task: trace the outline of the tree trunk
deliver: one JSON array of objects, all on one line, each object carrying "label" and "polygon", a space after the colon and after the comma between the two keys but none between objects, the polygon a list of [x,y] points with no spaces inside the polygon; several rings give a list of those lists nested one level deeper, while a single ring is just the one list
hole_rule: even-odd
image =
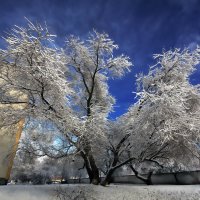
[{"label": "tree trunk", "polygon": [[99,170],[96,165],[95,161],[92,155],[91,154],[87,155],[83,152],[81,152],[81,155],[84,160],[85,166],[90,180],[90,184],[91,183],[95,185],[98,185],[100,183]]},{"label": "tree trunk", "polygon": [[102,182],[101,183],[102,186],[106,186],[106,185],[110,184],[111,180],[112,180],[112,176],[115,170],[114,169],[110,169],[106,175],[106,176]]},{"label": "tree trunk", "polygon": [[91,181],[92,184],[98,185],[100,183],[99,170],[96,165],[95,161],[92,155],[89,155],[88,158],[92,174]]},{"label": "tree trunk", "polygon": [[137,178],[141,180],[146,184],[148,185],[152,185],[152,184],[151,175],[152,177],[153,172],[149,172],[147,176],[148,177],[145,177],[139,174],[137,170],[130,164],[129,166],[134,173]]},{"label": "tree trunk", "polygon": [[177,173],[175,171],[174,175],[176,183],[176,184],[180,184],[179,179],[178,181]]},{"label": "tree trunk", "polygon": [[133,158],[130,158],[119,164],[118,163],[119,160],[118,155],[119,151],[117,150],[118,151],[114,152],[114,158],[110,168],[107,173],[105,178],[101,183],[102,186],[107,186],[105,185],[110,184],[111,180],[112,180],[112,176],[116,169],[117,169],[125,165],[131,161],[132,161]]},{"label": "tree trunk", "polygon": [[147,177],[146,184],[148,185],[152,185],[152,182],[151,177],[153,173],[154,172],[149,172],[148,176]]}]

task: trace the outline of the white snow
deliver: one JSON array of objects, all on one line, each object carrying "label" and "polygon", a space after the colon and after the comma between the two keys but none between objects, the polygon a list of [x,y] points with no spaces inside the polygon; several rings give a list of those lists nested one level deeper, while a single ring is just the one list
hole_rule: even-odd
[{"label": "white snow", "polygon": [[125,185],[111,185],[107,187],[88,185],[64,185],[60,186],[58,185],[40,186],[18,185],[9,185],[0,187],[0,200],[56,200],[55,191],[56,188],[61,187],[63,191],[66,191],[66,193],[69,197],[65,199],[73,200],[74,195],[75,197],[81,190],[86,197],[87,200],[93,199],[91,200],[200,200],[200,189],[199,185],[177,186],[172,185],[154,186],[147,186]]}]

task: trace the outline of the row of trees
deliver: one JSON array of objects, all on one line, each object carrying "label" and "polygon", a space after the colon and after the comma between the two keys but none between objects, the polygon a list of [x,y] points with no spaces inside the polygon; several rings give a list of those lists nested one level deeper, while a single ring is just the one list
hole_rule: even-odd
[{"label": "row of trees", "polygon": [[[5,39],[7,45],[6,49],[0,51],[0,60],[1,64],[0,73],[0,100],[0,104],[25,104],[26,106],[24,110],[11,109],[5,106],[0,108],[1,126],[5,126],[17,122],[23,118],[27,119],[20,148],[28,153],[38,156],[48,156],[52,158],[62,158],[68,156],[81,157],[91,183],[96,184],[100,183],[100,170],[106,176],[101,185],[105,185],[109,183],[114,172],[123,166],[128,166],[139,177],[145,181],[149,178],[141,177],[138,170],[142,165],[148,165],[155,169],[177,165],[191,166],[199,162],[199,129],[200,121],[199,117],[200,101],[199,86],[192,85],[189,78],[199,64],[200,58],[200,48],[198,47],[193,51],[176,49],[154,56],[156,64],[151,67],[147,75],[140,74],[137,78],[138,88],[136,92],[137,102],[132,105],[126,113],[114,121],[109,121],[108,115],[112,111],[115,100],[109,92],[108,82],[109,78],[118,78],[124,76],[129,71],[132,64],[126,55],[115,56],[118,46],[111,40],[107,34],[94,31],[84,41],[74,36],[68,37],[63,48],[57,47],[53,40],[55,36],[50,34],[46,26],[42,27],[41,25],[28,22],[27,28],[15,26],[12,31]],[[27,100],[20,100],[10,95],[9,90],[14,90],[27,96]],[[151,168],[149,174],[153,173]]]},{"label": "row of trees", "polygon": [[47,157],[39,158],[35,156],[28,154],[24,151],[18,150],[17,154],[16,155],[10,179],[13,181],[22,183],[41,184],[50,184],[55,181],[61,181],[66,184],[69,180],[74,178],[79,180],[82,178],[86,177],[87,175],[86,171],[82,168],[83,166],[83,162],[81,159],[77,159],[72,162],[72,158],[68,157],[66,157],[58,159],[49,158]]}]

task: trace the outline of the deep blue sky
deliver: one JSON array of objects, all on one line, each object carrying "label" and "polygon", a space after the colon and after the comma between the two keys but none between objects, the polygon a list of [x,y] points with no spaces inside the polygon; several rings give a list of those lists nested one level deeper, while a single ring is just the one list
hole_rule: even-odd
[{"label": "deep blue sky", "polygon": [[[167,50],[176,47],[188,47],[192,48],[200,43],[200,0],[64,0],[0,0],[0,34],[2,35],[14,25],[22,25],[26,23],[24,16],[33,21],[43,22],[46,21],[52,32],[58,35],[57,44],[62,45],[66,36],[70,34],[75,34],[81,37],[85,37],[89,31],[94,28],[99,31],[106,31],[110,36],[120,47],[119,53],[123,53],[129,56],[134,63],[132,70],[125,78],[118,80],[113,80],[109,81],[110,90],[113,96],[118,100],[115,108],[115,112],[111,114],[111,119],[125,112],[130,105],[134,102],[134,95],[132,92],[136,90],[135,81],[135,74],[142,71],[147,73],[149,65],[153,63],[152,56],[155,53],[160,53],[163,48]],[[191,78],[192,83],[200,83],[200,72]],[[0,44],[2,47],[2,40]]]}]

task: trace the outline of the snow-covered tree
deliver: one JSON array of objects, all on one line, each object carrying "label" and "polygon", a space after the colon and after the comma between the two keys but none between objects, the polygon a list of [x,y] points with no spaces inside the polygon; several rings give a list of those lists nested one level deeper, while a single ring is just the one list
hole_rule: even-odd
[{"label": "snow-covered tree", "polygon": [[129,108],[128,112],[119,118],[114,126],[113,134],[111,134],[110,145],[108,145],[107,168],[106,177],[103,184],[109,183],[111,177],[116,169],[126,164],[130,165],[134,172],[138,175],[137,168],[142,164],[149,163],[153,164],[157,169],[169,166],[176,160],[181,164],[188,165],[188,160],[191,159],[198,161],[199,157],[199,121],[200,100],[199,85],[194,86],[190,82],[189,78],[198,66],[200,57],[200,51],[199,46],[195,51],[191,52],[186,49],[182,51],[178,49],[171,51],[167,51],[160,55],[156,55],[157,64],[150,68],[149,72],[146,76],[142,75],[138,76],[138,100],[134,105]]},{"label": "snow-covered tree", "polygon": [[182,51],[178,49],[174,51],[169,51],[164,53],[160,55],[155,55],[158,61],[156,65],[152,67],[148,75],[146,76],[139,76],[138,81],[143,85],[138,84],[139,90],[138,95],[140,98],[141,108],[147,108],[146,119],[151,119],[151,123],[145,123],[148,124],[155,124],[160,126],[159,133],[165,140],[171,140],[169,139],[178,140],[181,138],[194,139],[193,135],[198,142],[199,136],[199,124],[200,122],[198,113],[199,113],[200,106],[199,85],[195,86],[191,84],[189,79],[191,74],[195,71],[200,59],[200,51],[199,47],[192,52],[186,49]]},{"label": "snow-covered tree", "polygon": [[175,159],[179,162],[187,166],[188,166],[188,159],[193,155],[194,160],[199,157],[199,127],[200,119],[199,121],[200,100],[199,85],[192,85],[190,81],[190,77],[199,66],[200,56],[200,50],[198,46],[193,52],[185,48],[182,52],[179,48],[172,51],[167,51],[160,55],[154,55],[157,60],[157,64],[153,66],[147,76],[139,76],[138,78],[139,86],[138,84],[139,90],[138,95],[140,98],[140,105],[139,109],[146,111],[144,114],[144,127],[150,131],[156,126],[157,128],[156,132],[154,131],[151,137],[159,137],[163,144],[170,144],[170,153],[172,160]]},{"label": "snow-covered tree", "polygon": [[[39,117],[39,116],[58,120],[60,117],[64,122],[70,118],[70,114],[69,106],[64,106],[67,108],[63,110],[63,106],[69,104],[67,96],[72,93],[72,92],[66,80],[65,75],[67,69],[65,65],[67,64],[66,57],[62,50],[56,49],[52,40],[54,36],[49,34],[47,27],[43,28],[39,25],[33,25],[30,21],[27,28],[24,28],[16,26],[12,31],[5,39],[7,43],[7,47],[5,50],[1,50],[0,55],[1,68],[0,74],[1,94],[0,99],[2,104],[6,105],[15,104],[27,104],[25,109],[18,111],[17,108],[15,113],[13,109],[8,110],[6,106],[1,108],[1,116],[5,116],[3,121],[6,123],[11,120],[9,113],[10,111],[12,116],[16,115],[16,119],[25,118],[28,114]],[[24,94],[27,98],[22,101],[18,96]],[[15,91],[15,95],[12,95],[11,91]],[[5,118],[9,116],[9,120]]]},{"label": "snow-covered tree", "polygon": [[84,130],[80,132],[79,143],[80,152],[84,159],[86,168],[91,179],[92,176],[96,176],[97,182],[99,182],[99,178],[98,169],[93,159],[92,151],[94,151],[93,147],[97,147],[98,143],[94,142],[99,140],[99,138],[106,137],[107,121],[107,117],[110,111],[112,111],[112,107],[114,103],[114,98],[109,94],[107,82],[109,77],[122,77],[131,65],[129,58],[123,55],[116,57],[113,56],[113,51],[119,47],[110,39],[106,33],[101,34],[95,31],[89,34],[88,40],[82,41],[78,38],[72,36],[67,39],[67,46],[66,50],[69,62],[69,66],[71,67],[71,73],[68,77],[72,79],[72,86],[75,92],[72,96],[72,100],[74,104],[74,109],[79,117],[83,119],[84,125]]},{"label": "snow-covered tree", "polygon": [[199,158],[199,129],[200,121],[199,117],[200,103],[199,86],[191,84],[189,78],[199,64],[200,56],[200,47],[193,51],[176,49],[156,56],[157,64],[151,67],[147,75],[138,75],[138,81],[137,102],[129,108],[128,112],[114,122],[108,121],[108,114],[112,111],[115,100],[109,92],[108,79],[122,77],[132,64],[125,55],[115,56],[114,51],[119,48],[105,33],[91,32],[85,41],[73,36],[68,37],[64,48],[57,47],[52,39],[56,36],[50,34],[46,26],[43,26],[29,22],[26,28],[16,26],[6,38],[7,48],[0,51],[0,126],[6,126],[17,122],[21,119],[27,119],[22,140],[24,144],[19,147],[36,156],[48,156],[52,158],[62,158],[70,154],[74,155],[74,158],[81,156],[91,182],[97,185],[100,181],[99,170],[103,171],[106,179],[101,183],[106,186],[115,170],[127,164],[136,172],[141,165],[151,163],[153,168],[162,167],[167,161],[167,165],[173,163],[173,159],[178,158],[183,165],[185,156],[189,152]]},{"label": "snow-covered tree", "polygon": [[[29,21],[27,28],[15,26],[11,33],[5,39],[7,46],[6,50],[1,50],[0,55],[1,68],[0,75],[1,80],[0,84],[1,92],[0,102],[2,105],[21,104],[27,105],[23,110],[15,109],[6,106],[2,106],[0,110],[2,118],[2,126],[9,122],[10,125],[10,116],[12,116],[12,123],[16,123],[20,119],[24,118],[34,120],[33,124],[37,123],[48,122],[56,127],[57,139],[53,133],[48,136],[41,132],[41,125],[36,131],[32,131],[35,139],[31,141],[28,149],[37,154],[43,153],[51,156],[62,157],[70,153],[80,154],[84,160],[87,171],[91,182],[95,184],[99,184],[99,170],[95,162],[94,153],[97,146],[97,140],[106,140],[107,124],[107,117],[114,103],[114,98],[109,94],[107,82],[109,78],[122,77],[132,64],[127,57],[123,55],[115,57],[112,52],[119,47],[109,38],[107,34],[94,31],[90,33],[88,39],[84,41],[72,36],[67,39],[65,49],[57,48],[52,38],[56,36],[50,34],[46,26],[42,27],[39,23],[35,25]],[[68,151],[64,148],[60,152],[51,145],[50,152],[44,141],[53,142],[56,138],[55,146],[67,145]],[[26,96],[25,100],[18,97],[19,94]],[[15,95],[10,95],[8,91],[15,91]],[[40,139],[39,146],[35,141]]]}]

